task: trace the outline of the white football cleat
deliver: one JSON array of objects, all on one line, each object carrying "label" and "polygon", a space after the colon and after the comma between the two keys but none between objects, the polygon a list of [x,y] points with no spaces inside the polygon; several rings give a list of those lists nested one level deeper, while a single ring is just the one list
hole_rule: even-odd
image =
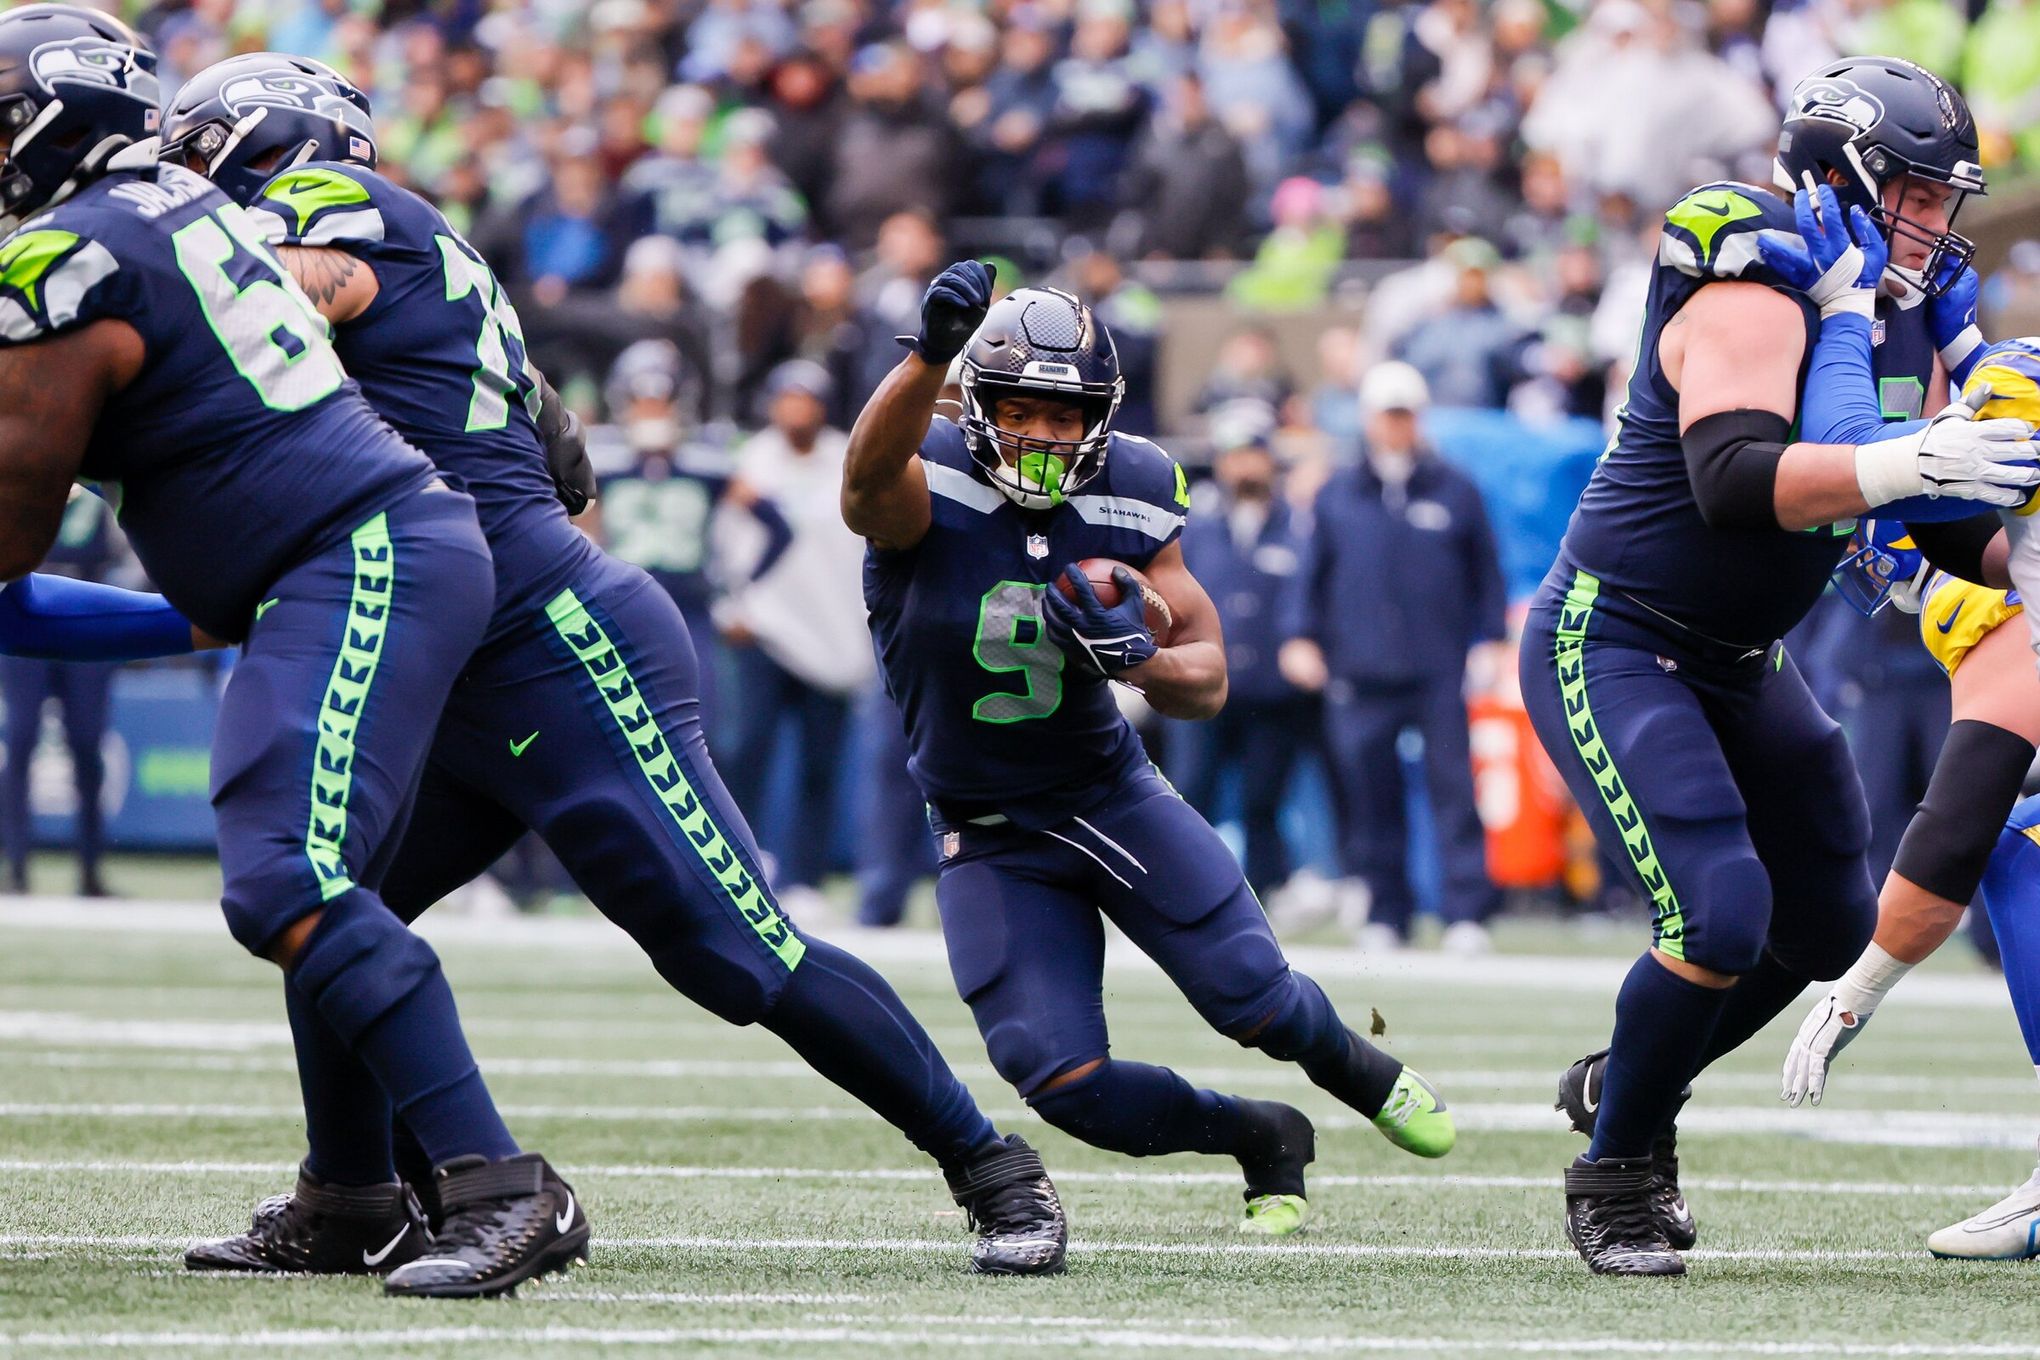
[{"label": "white football cleat", "polygon": [[1999,1202],[1967,1219],[1934,1232],[1926,1243],[1931,1254],[1939,1258],[2017,1260],[2040,1256],[2040,1168],[2034,1175]]}]

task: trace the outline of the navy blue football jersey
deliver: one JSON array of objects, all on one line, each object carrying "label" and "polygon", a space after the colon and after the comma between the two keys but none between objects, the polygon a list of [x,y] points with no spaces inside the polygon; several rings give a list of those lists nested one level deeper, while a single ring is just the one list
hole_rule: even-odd
[{"label": "navy blue football jersey", "polygon": [[102,319],[123,320],[139,334],[147,356],[136,379],[106,404],[80,473],[110,502],[145,570],[173,605],[209,633],[228,641],[244,640],[257,602],[285,568],[434,478],[433,466],[378,418],[345,372],[328,338],[328,327],[275,258],[246,214],[204,179],[172,165],[100,177],[0,242],[0,344],[25,344]]},{"label": "navy blue football jersey", "polygon": [[1141,569],[1182,533],[1189,499],[1181,469],[1162,449],[1143,439],[1113,433],[1102,472],[1064,504],[1046,512],[1024,512],[979,474],[956,424],[937,417],[920,449],[933,507],[933,523],[920,544],[900,552],[867,549],[864,589],[885,681],[905,720],[913,775],[944,816],[1001,814],[1026,828],[1044,827],[1094,807],[1128,771],[1147,760],[1140,740],[1117,707],[1106,680],[1068,663],[1045,631],[1042,596],[1065,566],[1094,556],[1115,559]]},{"label": "navy blue football jersey", "polygon": [[524,607],[550,600],[594,550],[559,505],[533,418],[536,387],[517,314],[490,268],[439,212],[421,197],[360,166],[321,162],[285,170],[267,183],[249,213],[273,244],[335,248],[366,261],[379,281],[376,297],[359,316],[337,327],[334,343],[342,362],[378,412],[472,496],[498,568],[492,639],[527,616]]},{"label": "navy blue football jersey", "polygon": [[[1817,308],[1765,266],[1756,247],[1760,232],[1798,236],[1791,203],[1771,191],[1737,183],[1715,183],[1693,190],[1667,213],[1652,274],[1637,362],[1610,441],[1570,521],[1557,564],[1545,587],[1563,592],[1578,568],[1599,578],[1605,607],[1647,626],[1679,625],[1712,641],[1761,648],[1790,630],[1818,599],[1854,526],[1853,520],[1805,531],[1709,528],[1702,519],[1693,495],[1680,439],[1678,395],[1663,373],[1658,357],[1659,333],[1697,291],[1712,281],[1737,280],[1767,284],[1800,303],[1806,336],[1799,381],[1804,382],[1818,326]],[[1907,310],[1884,297],[1877,302],[1873,364],[1889,421],[1919,416],[1935,358],[1922,306]]]}]

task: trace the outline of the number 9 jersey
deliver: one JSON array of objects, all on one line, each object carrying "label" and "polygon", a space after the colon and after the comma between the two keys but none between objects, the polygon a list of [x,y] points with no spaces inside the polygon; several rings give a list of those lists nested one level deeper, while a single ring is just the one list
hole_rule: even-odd
[{"label": "number 9 jersey", "polygon": [[123,320],[141,337],[146,357],[134,381],[108,399],[82,463],[81,476],[111,503],[144,568],[173,605],[207,632],[228,641],[244,640],[261,593],[291,564],[347,535],[371,514],[432,481],[433,466],[376,416],[343,370],[324,321],[279,265],[244,212],[195,173],[150,162],[143,171],[107,173],[0,242],[0,345],[29,343],[105,319]]},{"label": "number 9 jersey", "polygon": [[909,768],[945,823],[999,815],[1026,829],[1038,829],[1091,810],[1131,773],[1147,768],[1145,750],[1101,677],[1068,664],[1045,630],[1042,598],[1064,566],[1100,556],[1143,568],[1184,529],[1189,494],[1180,468],[1163,450],[1145,439],[1113,432],[1102,471],[1077,494],[1046,511],[1023,511],[982,477],[956,424],[938,416],[919,449],[932,501],[931,527],[917,546],[900,552],[867,548],[864,593],[887,687],[903,713],[910,749]]}]

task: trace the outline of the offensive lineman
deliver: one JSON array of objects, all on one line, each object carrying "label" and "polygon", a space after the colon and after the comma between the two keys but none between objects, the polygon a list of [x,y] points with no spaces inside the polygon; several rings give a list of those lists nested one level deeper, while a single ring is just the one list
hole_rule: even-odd
[{"label": "offensive lineman", "polygon": [[433,1165],[450,1237],[468,1244],[475,1268],[459,1290],[426,1280],[413,1293],[494,1293],[585,1255],[589,1227],[570,1190],[537,1153],[521,1153],[483,1087],[434,952],[387,909],[374,890],[398,838],[440,707],[487,624],[493,575],[473,503],[376,417],[336,358],[324,324],[236,206],[196,174],[155,164],[156,60],[120,21],[73,5],[32,5],[0,16],[0,271],[0,577],[27,573],[50,547],[74,478],[94,483],[113,505],[145,568],[179,610],[208,634],[245,648],[221,701],[210,774],[228,927],[242,946],[280,965],[300,1068],[312,1072],[329,1052],[357,1068],[376,1099],[399,1110]]},{"label": "offensive lineman", "polygon": [[[1224,702],[1226,675],[1216,610],[1183,563],[1179,539],[1189,498],[1180,468],[1152,443],[1110,431],[1124,387],[1111,337],[1089,308],[1062,291],[1024,288],[991,305],[992,272],[974,260],[949,267],[926,290],[919,333],[855,422],[843,483],[845,522],[869,541],[864,588],[887,685],[905,718],[913,772],[927,796],[943,853],[937,895],[954,979],[984,1037],[994,1067],[1046,1121],[1093,1145],[1139,1157],[1189,1150],[1236,1157],[1246,1175],[1244,1232],[1293,1233],[1308,1215],[1303,1174],[1315,1151],[1311,1122],[1290,1106],[1196,1089],[1172,1070],[1110,1057],[1101,997],[1105,915],[1163,967],[1210,1025],[1239,1042],[1292,1062],[1406,1150],[1439,1157],[1454,1143],[1452,1117],[1424,1079],[1346,1028],[1317,984],[1290,969],[1229,848],[1155,771],[1109,693],[1109,678],[1139,687],[1164,715],[1207,718]],[[1125,600],[1108,609],[1071,563],[1105,556],[1149,573],[1177,621],[1167,647],[1152,635],[1132,576],[1118,575]],[[962,411],[957,422],[934,416],[950,361],[961,354]]]},{"label": "offensive lineman", "polygon": [[[1610,446],[1587,488],[1527,622],[1520,661],[1529,716],[1606,849],[1629,867],[1654,906],[1653,945],[1633,966],[1618,996],[1610,1049],[1577,1062],[1560,1083],[1560,1103],[1592,1145],[1565,1173],[1567,1234],[1595,1273],[1678,1275],[1697,1232],[1678,1188],[1673,1122],[1694,1075],[1766,1024],[1813,979],[1838,977],[1869,940],[1877,901],[1865,864],[1868,817],[1845,741],[1777,642],[1822,591],[1855,516],[1876,506],[1901,519],[1928,513],[1924,494],[2008,506],[2039,480],[2026,430],[2015,422],[1975,422],[1959,403],[1927,425],[1852,446],[1795,442],[1791,433],[1818,308],[1763,259],[1759,234],[1795,232],[1790,203],[1765,188],[1724,182],[1692,191],[1666,214],[1638,361]],[[1958,93],[1924,69],[1888,58],[1856,58],[1831,64],[1795,87],[1780,138],[1776,177],[1784,189],[1823,182],[1876,218],[1891,240],[1894,264],[1936,280],[1948,255],[1970,249],[1950,227],[1964,195],[1983,191],[1972,120]],[[1874,359],[1890,415],[1917,416],[1938,384],[1937,341],[1951,319],[1931,288],[1911,287],[1873,303],[1884,338]]]}]

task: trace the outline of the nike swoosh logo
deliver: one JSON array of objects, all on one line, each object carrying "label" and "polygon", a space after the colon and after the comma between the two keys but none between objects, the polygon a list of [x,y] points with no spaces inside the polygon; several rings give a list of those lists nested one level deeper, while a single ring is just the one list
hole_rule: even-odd
[{"label": "nike swoosh logo", "polygon": [[399,1231],[382,1249],[372,1254],[364,1250],[362,1256],[364,1265],[372,1268],[380,1265],[393,1251],[408,1233],[411,1225],[405,1224]]},{"label": "nike swoosh logo", "polygon": [[1696,202],[1692,205],[1701,210],[1720,217],[1727,217],[1731,210],[1729,206],[1725,205],[1718,206],[1713,204]]},{"label": "nike swoosh logo", "polygon": [[508,743],[511,754],[515,757],[520,757],[533,741],[541,734],[536,730],[520,742],[513,740]]},{"label": "nike swoosh logo", "polygon": [[1949,633],[1960,614],[1966,606],[1966,600],[1959,603],[1955,609],[1949,615],[1946,620],[1937,624],[1938,631],[1945,635]]},{"label": "nike swoosh logo", "polygon": [[557,1232],[564,1233],[568,1231],[572,1223],[574,1212],[574,1194],[569,1190],[566,1208],[555,1216],[554,1223]]}]

